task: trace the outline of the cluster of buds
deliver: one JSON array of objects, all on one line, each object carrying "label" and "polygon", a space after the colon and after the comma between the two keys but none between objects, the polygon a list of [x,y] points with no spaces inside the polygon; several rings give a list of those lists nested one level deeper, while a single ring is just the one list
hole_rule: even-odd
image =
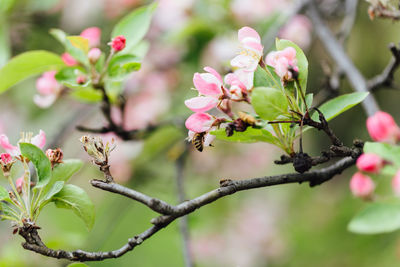
[{"label": "cluster of buds", "polygon": [[83,145],[84,149],[88,154],[90,156],[94,159],[94,163],[97,165],[102,166],[108,165],[108,161],[110,153],[113,151],[116,145],[115,144],[114,139],[112,139],[111,143],[107,141],[105,145],[100,137],[96,136],[97,137],[89,136],[83,136],[79,139]]},{"label": "cluster of buds", "polygon": [[9,176],[10,172],[10,171],[12,167],[15,162],[15,161],[9,153],[2,153],[0,156],[0,162],[1,166],[4,176]]},{"label": "cluster of buds", "polygon": [[[370,153],[363,153],[357,160],[356,165],[359,171],[353,175],[350,181],[350,188],[353,195],[367,200],[371,199],[375,189],[375,184],[369,174],[380,174],[383,167],[389,163],[376,154]],[[400,140],[400,129],[391,115],[385,112],[380,111],[368,118],[366,123],[368,131],[372,139],[376,141],[390,143],[394,144]],[[398,171],[392,181],[392,187],[396,195],[400,195],[400,171]]]},{"label": "cluster of buds", "polygon": [[52,168],[57,164],[62,163],[63,157],[63,153],[61,149],[59,148],[55,149],[47,149],[46,151],[46,155],[49,159],[51,163]]}]

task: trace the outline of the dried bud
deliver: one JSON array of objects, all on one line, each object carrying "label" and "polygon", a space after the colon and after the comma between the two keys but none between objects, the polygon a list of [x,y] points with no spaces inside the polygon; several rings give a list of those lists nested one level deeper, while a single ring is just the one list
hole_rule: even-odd
[{"label": "dried bud", "polygon": [[15,159],[14,161],[12,157],[9,153],[2,153],[0,156],[0,161],[1,167],[5,176],[9,175],[9,173],[13,164],[15,163]]},{"label": "dried bud", "polygon": [[239,132],[243,132],[246,131],[247,127],[248,127],[248,123],[247,123],[241,119],[239,118],[235,120],[234,121],[233,123],[235,131]]},{"label": "dried bud", "polygon": [[108,159],[111,152],[115,147],[114,139],[112,139],[111,143],[107,142],[104,146],[103,140],[99,137],[86,136],[82,136],[80,140],[83,145],[85,150],[88,154],[90,156],[94,159],[94,163],[98,165],[105,165],[108,163]]},{"label": "dried bud", "polygon": [[303,153],[301,152],[296,154],[293,160],[293,165],[295,170],[300,173],[303,173],[309,170],[312,166],[312,160],[310,156],[306,153]]},{"label": "dried bud", "polygon": [[62,163],[63,155],[63,153],[61,149],[59,148],[55,149],[50,149],[46,150],[46,155],[49,159],[51,163],[51,164],[53,168],[55,164]]},{"label": "dried bud", "polygon": [[115,52],[116,52],[120,51],[124,49],[126,45],[126,39],[123,35],[119,35],[112,39],[112,40],[109,44]]}]

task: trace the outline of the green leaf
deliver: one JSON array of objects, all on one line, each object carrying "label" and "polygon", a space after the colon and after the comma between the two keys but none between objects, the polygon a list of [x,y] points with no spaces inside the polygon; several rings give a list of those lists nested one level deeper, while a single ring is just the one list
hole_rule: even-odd
[{"label": "green leaf", "polygon": [[0,201],[7,200],[11,201],[9,197],[9,194],[7,189],[2,186],[0,186]]},{"label": "green leaf", "polygon": [[133,55],[129,55],[125,54],[126,55],[118,55],[113,57],[109,64],[108,69],[108,75],[113,78],[117,78],[122,79],[124,78],[131,73],[140,69],[141,65],[139,61],[138,57],[137,57]]},{"label": "green leaf", "polygon": [[[67,34],[63,31],[59,29],[51,29],[50,34],[60,42],[64,46],[66,51],[74,58],[78,61],[87,66],[89,65],[89,61],[87,56],[88,50],[88,40],[85,38],[78,36],[67,36]],[[87,47],[86,45],[87,42]]]},{"label": "green leaf", "polygon": [[288,40],[282,39],[278,39],[277,37],[276,42],[276,46],[277,50],[282,50],[288,47],[293,47],[296,51],[297,67],[298,65],[299,71],[299,75],[298,79],[304,93],[306,92],[307,85],[308,71],[308,61],[304,53],[301,48],[294,43]]},{"label": "green leaf", "polygon": [[260,129],[248,127],[245,132],[234,132],[233,136],[228,137],[227,138],[226,133],[224,128],[213,131],[209,133],[213,135],[214,135],[220,140],[235,142],[251,143],[256,142],[265,142],[273,144],[275,144],[279,143],[279,140],[268,131],[264,129]]},{"label": "green leaf", "polygon": [[47,71],[54,70],[58,70],[65,66],[63,62],[59,56],[51,52],[43,51],[37,50],[39,51],[32,51],[23,53],[11,59],[4,67],[0,69],[0,93],[2,93],[14,85],[30,77]]},{"label": "green leaf", "polygon": [[259,116],[263,119],[270,121],[276,119],[279,115],[283,115],[287,113],[288,105],[286,98],[282,93],[282,92],[276,89],[269,87],[258,87],[253,89],[252,94],[252,98],[251,102],[254,109]]},{"label": "green leaf", "polygon": [[76,263],[72,263],[67,266],[68,267],[89,267],[89,266],[83,263],[79,263],[75,262]]},{"label": "green leaf", "polygon": [[257,68],[254,74],[254,87],[270,87],[283,90],[282,84],[280,79],[277,75],[272,67],[268,66],[267,65],[265,69],[259,66],[257,66]]},{"label": "green leaf", "polygon": [[68,67],[61,69],[55,76],[56,80],[60,83],[69,88],[74,89],[88,88],[88,85],[89,87],[91,81],[89,80],[84,83],[85,84],[80,84],[76,82],[78,75],[81,75],[85,73],[85,70],[81,67]]},{"label": "green leaf", "polygon": [[[75,159],[68,159],[63,161],[63,163],[60,163],[54,166],[52,170],[52,177],[48,184],[45,186],[43,190],[44,190],[42,194],[45,195],[49,192],[53,190],[54,191],[53,187],[54,187],[57,182],[67,182],[72,175],[79,171],[82,166],[83,166],[83,162],[81,160]],[[62,187],[63,186],[61,186],[60,191]]]},{"label": "green leaf", "polygon": [[400,229],[400,204],[376,203],[371,203],[367,207],[357,214],[355,216],[351,221],[348,226],[348,230],[355,233],[364,234],[375,234],[392,232],[396,230]]},{"label": "green leaf", "polygon": [[86,87],[88,88],[75,88],[70,94],[70,96],[79,101],[86,103],[93,103],[98,102],[102,100],[102,94],[100,91],[90,87]]},{"label": "green leaf", "polygon": [[[319,107],[320,111],[324,114],[325,119],[328,121],[332,119],[356,105],[363,101],[367,96],[370,93],[366,92],[357,92],[355,93],[345,94],[328,101],[323,104]],[[317,112],[316,112],[312,115],[312,119],[319,121],[319,117]]]},{"label": "green leaf", "polygon": [[79,36],[69,36],[65,38],[70,41],[71,45],[81,50],[86,53],[90,52],[89,51],[89,40],[86,38]]},{"label": "green leaf", "polygon": [[83,189],[75,185],[67,184],[62,189],[62,190],[52,197],[52,200],[58,208],[62,208],[71,209],[76,215],[82,219],[89,230],[93,227],[95,217],[94,206],[89,197]]},{"label": "green leaf", "polygon": [[0,12],[0,67],[4,66],[10,57],[11,55],[10,43],[9,36],[9,26],[7,22],[7,20]]},{"label": "green leaf", "polygon": [[119,35],[124,35],[126,38],[126,48],[122,52],[132,53],[134,46],[138,44],[143,38],[147,32],[149,28],[151,22],[152,16],[158,4],[154,3],[149,5],[138,8],[133,11],[120,20],[113,30],[111,36],[115,37]]},{"label": "green leaf", "polygon": [[34,165],[36,169],[38,177],[38,180],[35,187],[40,188],[44,186],[50,181],[51,177],[51,164],[49,160],[43,151],[39,148],[32,144],[28,143],[20,143],[19,145],[21,150],[21,154],[25,157],[29,159]]},{"label": "green leaf", "polygon": [[365,153],[371,153],[375,154],[379,156],[387,161],[391,162],[399,168],[400,166],[400,146],[393,145],[385,143],[373,142],[366,142],[363,149]]},{"label": "green leaf", "polygon": [[53,196],[61,191],[64,186],[64,181],[57,181],[53,183],[52,184],[52,185],[47,192],[41,194],[45,195],[44,196],[40,201],[40,205],[45,202],[49,201]]}]

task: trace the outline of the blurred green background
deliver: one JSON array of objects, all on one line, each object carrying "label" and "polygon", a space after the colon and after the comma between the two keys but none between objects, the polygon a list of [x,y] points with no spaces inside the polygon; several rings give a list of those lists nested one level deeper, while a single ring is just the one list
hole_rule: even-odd
[{"label": "blurred green background", "polygon": [[[350,169],[331,181],[315,188],[297,184],[253,190],[226,197],[195,212],[189,216],[191,244],[197,266],[400,266],[400,241],[397,233],[369,236],[357,235],[347,231],[347,223],[364,204],[361,200],[353,198],[348,188],[349,179],[354,170]],[[253,26],[264,37],[275,28],[289,24],[287,14],[294,6],[293,1],[256,0],[161,0],[147,38],[150,48],[141,69],[125,84],[127,94],[135,98],[154,87],[163,86],[162,101],[168,104],[145,123],[186,117],[191,113],[182,102],[193,95],[191,81],[194,72],[199,72],[208,64],[223,73],[229,71],[229,60],[237,49],[236,30],[244,26]],[[79,139],[82,134],[73,129],[78,124],[95,126],[104,123],[97,104],[80,103],[66,95],[47,110],[40,109],[31,101],[36,92],[34,78],[16,86],[0,97],[0,115],[1,131],[7,134],[14,143],[18,140],[20,131],[37,131],[42,128],[48,135],[48,143],[57,142],[64,151],[65,158],[83,158],[88,164],[69,182],[84,187],[96,205],[96,220],[94,228],[88,233],[83,223],[69,210],[56,209],[52,204],[41,214],[38,224],[44,241],[50,247],[72,250],[79,249],[94,251],[118,249],[130,238],[151,226],[150,221],[156,214],[140,204],[119,196],[98,190],[89,185],[89,180],[102,175],[83,152]],[[102,29],[102,49],[106,50],[112,28],[119,19],[137,7],[150,2],[138,0],[17,0],[0,0],[0,66],[10,57],[29,50],[44,49],[59,53],[64,52],[62,46],[47,33],[52,28],[60,28],[71,34],[78,34],[87,27],[96,26]],[[178,127],[164,127],[145,141],[118,142],[118,148],[112,155],[119,182],[137,190],[177,204],[176,172],[174,152],[181,147],[186,136],[185,130]],[[281,152],[267,144],[236,144],[217,141],[214,146],[201,153],[191,150],[186,159],[184,175],[187,198],[192,198],[217,187],[220,178],[241,179],[291,172],[291,166],[273,166],[273,160],[278,158]],[[397,22],[368,19],[367,3],[359,1],[356,23],[349,37],[347,47],[350,56],[366,77],[371,77],[383,70],[391,55],[387,47],[390,42],[399,43],[400,29]],[[121,258],[89,263],[88,266],[183,266],[182,243],[177,222],[175,222]],[[22,237],[12,235],[12,229],[7,222],[2,222],[0,229],[0,266],[67,266],[67,261],[50,259],[24,250],[20,245]],[[312,32],[312,25],[294,25],[300,27],[291,30],[293,41],[302,42],[310,63],[309,92],[316,94],[323,88],[325,77],[321,67],[322,62],[332,62]],[[356,137],[368,140],[365,125],[365,115],[359,106],[333,120],[330,126],[347,145]],[[398,91],[383,89],[375,94],[383,109],[398,118]],[[326,17],[334,30],[339,27],[345,1],[319,1],[320,6],[331,11]],[[320,133],[311,130],[306,137],[304,146],[309,154],[316,154],[328,147],[329,141]],[[345,80],[340,88],[340,94],[352,91]],[[134,114],[140,120],[142,116],[140,110]]]}]

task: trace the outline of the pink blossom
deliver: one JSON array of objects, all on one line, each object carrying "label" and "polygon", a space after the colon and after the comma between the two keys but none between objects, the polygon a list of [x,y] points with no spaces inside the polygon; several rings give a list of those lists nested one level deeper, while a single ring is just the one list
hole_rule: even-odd
[{"label": "pink blossom", "polygon": [[[23,134],[23,139],[22,139],[17,143],[22,142],[26,142],[31,143],[36,146],[42,149],[45,146],[46,142],[46,135],[44,131],[40,130],[38,135],[31,137],[30,137],[29,133],[26,134],[26,138]],[[0,136],[0,146],[8,153],[12,156],[19,156],[21,153],[19,148],[20,147],[11,145],[7,136],[3,134],[1,135]]]},{"label": "pink blossom", "polygon": [[123,35],[119,35],[119,36],[114,37],[110,43],[109,44],[112,48],[113,50],[117,52],[123,50],[125,48],[126,44],[126,39]]},{"label": "pink blossom", "polygon": [[187,100],[185,101],[185,105],[190,109],[195,112],[204,112],[209,110],[217,106],[217,103],[220,101],[216,98],[214,97],[202,96],[198,96],[200,97],[195,97]]},{"label": "pink blossom", "polygon": [[44,131],[42,130],[40,130],[38,135],[37,135],[33,137],[32,136],[31,143],[34,145],[42,149],[45,146],[46,142],[46,135]]},{"label": "pink blossom", "polygon": [[292,47],[288,47],[280,51],[273,51],[268,54],[266,58],[266,64],[270,66],[274,67],[275,71],[280,78],[284,81],[288,81],[292,79],[292,72],[289,70],[292,69],[297,72],[299,71],[298,66],[297,68],[296,50]]},{"label": "pink blossom", "polygon": [[20,152],[19,147],[14,146],[10,144],[8,137],[6,135],[2,134],[1,136],[0,134],[0,146],[3,147],[4,150],[12,156],[16,156],[20,155]]},{"label": "pink blossom", "polygon": [[43,95],[50,95],[55,93],[58,89],[59,85],[56,79],[55,78],[56,71],[48,71],[50,72],[45,72],[41,77],[37,79],[36,83],[36,87],[38,92]]},{"label": "pink blossom", "polygon": [[92,48],[88,53],[88,57],[90,62],[93,64],[94,64],[98,61],[101,56],[101,50],[98,48]]},{"label": "pink blossom", "polygon": [[8,164],[12,162],[12,156],[8,153],[2,153],[0,156],[0,158],[2,162],[2,164]]},{"label": "pink blossom", "polygon": [[394,143],[400,139],[400,130],[398,126],[391,115],[383,111],[379,111],[372,116],[368,118],[366,123],[368,131],[372,139],[376,141],[383,142],[389,142]]},{"label": "pink blossom", "polygon": [[185,124],[186,128],[194,132],[199,133],[205,132],[209,130],[211,127],[215,119],[209,114],[207,113],[194,113],[186,120]]},{"label": "pink blossom", "polygon": [[74,66],[78,65],[78,61],[68,53],[66,52],[62,54],[61,57],[64,62],[67,66]]},{"label": "pink blossom", "polygon": [[365,198],[365,199],[369,198],[372,194],[375,188],[375,185],[373,181],[370,177],[359,172],[356,172],[352,177],[350,181],[350,189],[353,195],[357,197]]},{"label": "pink blossom", "polygon": [[89,40],[89,46],[92,47],[96,47],[100,45],[101,33],[101,29],[97,27],[91,27],[86,29],[81,32],[80,36],[85,38]]},{"label": "pink blossom", "polygon": [[364,153],[358,158],[356,163],[357,167],[360,171],[363,171],[373,173],[379,173],[384,164],[384,161],[378,155],[370,153]]},{"label": "pink blossom", "polygon": [[201,94],[207,96],[219,96],[223,93],[222,89],[223,85],[223,83],[222,79],[220,75],[217,71],[210,67],[206,67],[203,69],[209,73],[195,73],[193,78],[193,82],[196,88],[199,92]]},{"label": "pink blossom", "polygon": [[393,190],[396,195],[396,196],[400,196],[400,170],[398,170],[392,180],[392,186]]},{"label": "pink blossom", "polygon": [[238,32],[238,38],[241,43],[242,47],[242,51],[235,58],[231,60],[231,65],[235,67],[241,68],[249,72],[253,72],[255,71],[260,60],[263,54],[263,47],[261,44],[261,39],[258,33],[253,29],[249,27],[242,27]]},{"label": "pink blossom", "polygon": [[282,28],[278,36],[283,39],[287,39],[299,45],[302,49],[306,49],[310,46],[311,42],[311,35],[312,25],[310,21],[306,16],[300,15],[296,15]]},{"label": "pink blossom", "polygon": [[23,191],[22,190],[24,183],[24,176],[21,177],[17,179],[16,179],[15,183],[17,191],[19,194]]},{"label": "pink blossom", "polygon": [[57,81],[55,78],[56,71],[49,71],[49,72],[42,73],[44,74],[36,81],[36,86],[39,93],[39,95],[35,95],[33,101],[34,99],[35,104],[42,108],[46,108],[52,105],[55,101],[60,93],[62,89],[62,87]]},{"label": "pink blossom", "polygon": [[247,89],[245,84],[241,81],[237,75],[233,73],[230,73],[225,76],[225,83],[230,85],[230,89],[229,90],[231,94],[231,99],[234,100],[239,100],[243,99],[246,94],[247,96]]}]

